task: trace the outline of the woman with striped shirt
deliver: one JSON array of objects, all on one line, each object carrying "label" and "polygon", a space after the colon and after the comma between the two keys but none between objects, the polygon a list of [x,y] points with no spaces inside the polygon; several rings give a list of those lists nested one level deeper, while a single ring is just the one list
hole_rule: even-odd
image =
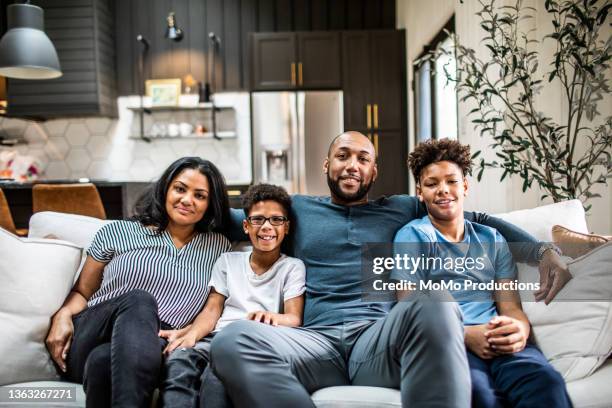
[{"label": "woman with striped shirt", "polygon": [[185,327],[200,310],[208,295],[208,285],[212,267],[219,256],[230,249],[230,244],[223,234],[229,221],[229,204],[223,176],[211,162],[194,157],[185,157],[171,164],[151,190],[139,200],[134,218],[128,221],[118,221],[106,225],[99,230],[87,252],[87,260],[78,279],[63,305],[54,315],[46,343],[52,357],[67,380],[84,383],[87,407],[147,407],[158,382],[165,340],[158,337],[159,329],[175,329]]}]

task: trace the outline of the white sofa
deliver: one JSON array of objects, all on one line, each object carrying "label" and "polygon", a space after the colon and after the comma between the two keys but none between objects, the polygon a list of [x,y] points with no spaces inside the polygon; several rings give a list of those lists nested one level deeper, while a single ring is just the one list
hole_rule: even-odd
[{"label": "white sofa", "polygon": [[[0,385],[48,387],[68,384],[59,381],[45,352],[43,343],[51,311],[57,308],[76,277],[74,272],[80,256],[78,248],[86,247],[103,221],[85,217],[54,213],[40,213],[33,216],[30,223],[30,238],[21,241],[0,229],[0,316],[22,332],[13,335],[26,337],[18,347],[8,343],[16,340],[0,340],[0,355],[16,357],[0,369]],[[612,314],[609,302],[581,302],[578,307],[588,314],[592,305],[598,318],[589,320],[579,316],[577,324],[564,328],[564,319],[568,309],[576,309],[575,303],[558,303],[559,314],[564,314],[551,323],[549,310],[543,305],[525,301],[523,306],[527,313],[536,319],[532,322],[536,339],[545,343],[544,352],[566,378],[569,394],[576,408],[612,407],[612,360],[608,359],[611,350]],[[542,240],[551,241],[550,232],[552,225],[560,224],[577,231],[588,232],[583,209],[577,200],[523,211],[498,215],[520,226]],[[382,407],[401,407],[399,390],[356,386],[322,388],[311,396],[317,407],[351,408]],[[55,293],[53,301],[30,299],[13,309],[6,297],[25,297],[20,292],[29,289],[34,281],[21,285],[25,280],[25,274],[38,274],[37,263],[42,268],[72,269],[71,273],[48,275],[44,273],[37,275],[36,281],[47,297]],[[45,406],[84,406],[84,395],[80,385],[75,385],[77,393],[76,401],[71,403],[49,403]],[[551,336],[551,329],[560,338],[580,342],[578,349],[546,340],[545,336]],[[66,254],[62,258],[70,258],[65,265],[39,258],[45,256],[45,252]],[[17,252],[26,242],[34,250],[37,256],[23,258]],[[535,268],[520,264],[520,276],[537,273]],[[23,320],[33,322],[37,319],[38,328],[23,325]],[[74,244],[42,239],[51,236]],[[599,254],[612,252],[611,244]],[[25,306],[26,314],[18,314]],[[15,268],[29,269],[15,272]],[[594,337],[596,331],[604,332]],[[582,328],[578,325],[590,322]],[[56,245],[49,250],[48,245]],[[595,351],[584,350],[590,347]],[[581,353],[588,355],[576,357]]]}]

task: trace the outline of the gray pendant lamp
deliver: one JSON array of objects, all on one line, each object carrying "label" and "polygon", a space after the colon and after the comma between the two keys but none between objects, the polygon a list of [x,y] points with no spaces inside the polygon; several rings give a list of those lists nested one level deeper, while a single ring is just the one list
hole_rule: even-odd
[{"label": "gray pendant lamp", "polygon": [[40,7],[29,4],[12,4],[7,7],[7,14],[8,30],[0,41],[0,75],[10,78],[27,79],[50,79],[62,76],[58,56],[54,46],[44,31],[44,13]]}]

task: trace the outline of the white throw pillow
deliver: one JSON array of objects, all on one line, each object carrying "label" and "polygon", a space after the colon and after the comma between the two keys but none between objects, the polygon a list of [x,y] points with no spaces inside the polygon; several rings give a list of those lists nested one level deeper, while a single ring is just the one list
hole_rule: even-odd
[{"label": "white throw pillow", "polygon": [[[541,302],[537,303],[533,302],[533,294],[521,292],[523,308],[532,325],[535,340],[549,361],[563,376],[566,381],[577,380],[588,376],[604,363],[612,351],[612,242],[595,249],[589,253],[568,263],[569,270],[573,277],[548,306]],[[519,279],[524,282],[538,282],[538,268],[519,263]]]},{"label": "white throw pillow", "polygon": [[531,209],[521,210],[505,213],[492,215],[518,226],[528,232],[540,241],[548,242],[552,242],[552,229],[553,225],[561,225],[576,232],[589,233],[588,229],[584,209],[580,200],[570,200],[566,201],[542,206]]},{"label": "white throw pillow", "polygon": [[75,282],[80,274],[86,259],[86,252],[94,238],[97,231],[103,226],[113,221],[110,220],[102,220],[97,218],[72,214],[45,211],[33,214],[30,219],[28,237],[31,238],[48,238],[57,239],[69,242],[83,249],[81,262],[79,266],[78,271],[74,278]]},{"label": "white throw pillow", "polygon": [[52,236],[58,239],[70,242],[82,248],[87,249],[90,245],[97,231],[103,226],[111,221],[86,216],[46,211],[33,214],[30,219],[28,237],[31,238],[44,238]]},{"label": "white throw pillow", "polygon": [[60,307],[68,294],[81,259],[81,248],[64,241],[37,239],[21,239],[0,228],[0,320],[3,332],[0,338],[0,355],[2,359],[0,366],[0,385],[35,380],[56,380],[58,376],[44,343],[50,323],[50,318]]}]

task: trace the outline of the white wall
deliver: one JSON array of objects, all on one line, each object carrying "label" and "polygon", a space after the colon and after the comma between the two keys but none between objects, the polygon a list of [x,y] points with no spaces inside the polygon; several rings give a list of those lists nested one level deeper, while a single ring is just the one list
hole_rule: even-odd
[{"label": "white wall", "polygon": [[[412,151],[414,138],[413,93],[410,85],[413,78],[412,64],[414,60],[454,13],[456,31],[462,43],[475,49],[481,58],[485,57],[487,52],[480,42],[484,32],[479,26],[480,19],[474,14],[481,9],[477,1],[466,0],[462,5],[458,0],[396,0],[397,8],[397,27],[406,29],[409,112],[409,144]],[[533,207],[543,204],[539,199],[542,194],[537,187],[522,194],[522,180],[518,177],[498,182],[502,171],[486,169],[480,184],[473,178],[470,194],[466,204],[468,208],[497,213]],[[607,187],[603,186],[595,190],[603,197],[589,201],[593,206],[588,217],[588,223],[591,230],[600,233],[612,233],[612,182]],[[557,81],[546,85],[536,102],[536,107],[562,122],[567,109],[561,96],[561,86]],[[482,150],[491,154],[489,147],[490,139],[480,137],[474,129],[467,114],[472,107],[460,103],[458,116],[459,124],[459,140],[472,146],[473,151]],[[543,1],[532,0],[530,5],[539,9],[534,20],[528,20],[531,28],[536,28],[535,36],[539,39],[551,31],[552,25],[543,6]],[[540,70],[543,74],[547,69],[545,61],[549,61],[555,47],[551,39],[536,48],[541,54]],[[605,115],[612,113],[612,98],[609,94],[605,101],[598,110]],[[609,26],[605,34],[609,38],[612,32]]]}]

